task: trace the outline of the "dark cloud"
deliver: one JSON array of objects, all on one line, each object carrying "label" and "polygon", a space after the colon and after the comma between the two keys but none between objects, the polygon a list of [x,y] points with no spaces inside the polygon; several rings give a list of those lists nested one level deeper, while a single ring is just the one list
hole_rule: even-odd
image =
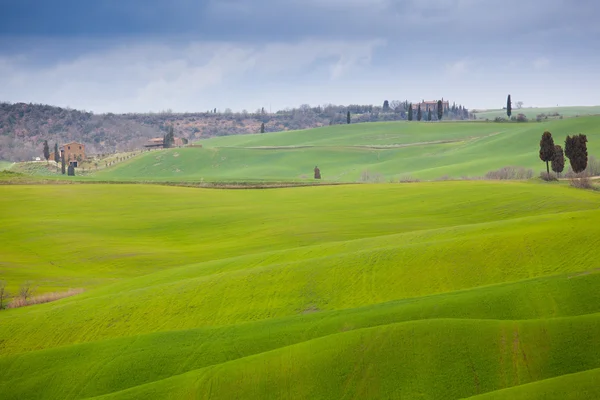
[{"label": "dark cloud", "polygon": [[577,82],[590,75],[599,58],[597,48],[600,32],[596,19],[597,0],[533,0],[251,0],[176,0],[16,1],[0,0],[0,86],[7,101],[37,101],[106,111],[163,109],[200,110],[217,106],[252,109],[269,103],[289,105],[326,102],[379,102],[382,96],[393,98],[452,97],[467,104],[476,96],[479,107],[496,103],[512,85],[528,91],[530,98],[522,97],[528,103],[544,104],[551,96],[537,88],[553,88],[551,103],[584,100],[589,103],[599,89],[597,80],[580,89]]},{"label": "dark cloud", "polygon": [[516,0],[377,0],[370,1],[341,0],[206,0],[202,1],[182,0],[131,0],[127,1],[105,0],[90,1],[72,0],[49,1],[39,0],[3,1],[0,16],[0,35],[7,36],[101,37],[146,36],[192,36],[196,39],[262,41],[314,37],[345,38],[394,38],[402,41],[423,40],[443,42],[458,35],[472,42],[496,39],[499,43],[540,31],[569,29],[576,25],[578,32],[598,33],[596,18],[596,0],[569,1],[565,0],[526,1]]}]

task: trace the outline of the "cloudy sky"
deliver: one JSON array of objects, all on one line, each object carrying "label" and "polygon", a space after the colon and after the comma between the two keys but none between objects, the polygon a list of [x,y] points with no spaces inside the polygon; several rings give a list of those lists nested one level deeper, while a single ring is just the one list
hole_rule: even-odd
[{"label": "cloudy sky", "polygon": [[44,103],[99,112],[204,111],[214,108],[252,111],[260,107],[277,109],[305,104],[379,104],[387,100],[449,99],[473,108],[501,108],[508,93],[528,106],[600,105],[600,25],[597,21],[600,11],[597,0],[267,0],[18,0],[0,0],[0,101]]}]

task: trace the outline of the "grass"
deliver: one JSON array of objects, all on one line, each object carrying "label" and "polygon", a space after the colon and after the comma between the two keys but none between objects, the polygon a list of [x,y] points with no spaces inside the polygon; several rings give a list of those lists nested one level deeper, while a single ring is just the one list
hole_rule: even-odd
[{"label": "grass", "polygon": [[[577,106],[573,107],[559,107],[537,108],[527,107],[520,109],[513,108],[512,115],[516,116],[520,113],[525,114],[529,120],[535,120],[536,116],[542,114],[550,115],[551,114],[557,113],[565,117],[574,117],[594,115],[600,115],[600,106]],[[507,110],[500,109],[496,110],[486,110],[475,113],[478,119],[488,119],[492,120],[497,117],[507,118],[506,111]]]},{"label": "grass", "polygon": [[569,374],[516,387],[488,393],[470,398],[472,400],[490,400],[510,398],[517,400],[543,399],[548,400],[561,400],[589,398],[596,398],[600,397],[600,386],[596,384],[600,378],[600,369],[594,369],[577,373]]},{"label": "grass", "polygon": [[2,171],[10,169],[13,164],[13,163],[8,161],[0,160],[0,171]]},{"label": "grass", "polygon": [[199,182],[236,180],[275,181],[313,181],[313,169],[318,164],[325,182],[358,182],[367,170],[371,176],[379,176],[383,181],[398,180],[408,176],[429,180],[445,176],[456,178],[482,176],[489,171],[508,166],[519,166],[541,171],[544,167],[538,156],[540,136],[546,130],[552,131],[556,144],[563,143],[567,135],[577,133],[588,134],[588,151],[589,155],[600,154],[600,138],[596,129],[600,116],[527,123],[448,122],[434,123],[399,122],[340,125],[302,131],[220,137],[202,141],[203,148],[184,148],[146,153],[113,167],[91,174],[94,180]]},{"label": "grass", "polygon": [[596,261],[600,235],[599,194],[560,185],[477,181],[378,185],[351,185],[260,190],[222,190],[150,185],[0,185],[0,209],[11,211],[2,215],[0,275],[13,292],[23,281],[33,281],[40,294],[84,287],[85,293],[45,304],[0,311],[0,391],[3,399],[152,398],[462,398],[487,394],[491,398],[534,398],[551,392],[592,399],[598,391],[590,384],[600,366],[600,340],[595,333],[600,327],[600,272]]}]

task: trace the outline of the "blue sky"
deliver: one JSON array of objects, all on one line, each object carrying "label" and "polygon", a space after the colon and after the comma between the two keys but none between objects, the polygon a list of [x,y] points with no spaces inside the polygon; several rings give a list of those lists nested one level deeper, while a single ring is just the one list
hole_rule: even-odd
[{"label": "blue sky", "polygon": [[502,107],[508,93],[528,106],[577,105],[600,105],[600,79],[597,74],[600,58],[600,7],[595,0],[498,1],[478,0],[259,0],[160,1],[120,0],[74,1],[0,0],[0,101],[45,103],[99,112],[204,111],[214,108],[252,111],[261,107],[277,109],[305,104],[379,104],[386,100],[451,99],[472,108]]}]

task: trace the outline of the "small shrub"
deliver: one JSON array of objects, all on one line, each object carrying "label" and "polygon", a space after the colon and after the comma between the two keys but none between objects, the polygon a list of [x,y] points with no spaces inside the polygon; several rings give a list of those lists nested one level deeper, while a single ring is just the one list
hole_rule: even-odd
[{"label": "small shrub", "polygon": [[420,182],[420,179],[412,177],[413,176],[408,175],[400,178],[399,178],[398,182],[401,183],[409,183]]},{"label": "small shrub", "polygon": [[549,182],[554,181],[558,181],[558,179],[554,174],[545,172],[541,172],[540,174],[540,178],[545,181]]},{"label": "small shrub", "polygon": [[517,115],[516,120],[518,122],[527,122],[528,120],[525,114],[520,113],[520,114]]},{"label": "small shrub", "polygon": [[363,171],[362,170],[360,181],[361,182],[380,183],[384,181],[384,176],[380,173],[374,173],[370,172],[367,170]]},{"label": "small shrub", "polygon": [[534,173],[532,169],[528,169],[521,167],[507,166],[494,171],[490,171],[485,174],[485,179],[492,180],[524,180],[533,178]]},{"label": "small shrub", "polygon": [[10,302],[6,308],[18,308],[37,304],[41,304],[50,302],[73,296],[79,294],[83,293],[84,289],[69,289],[68,291],[62,292],[54,292],[46,293],[36,296],[30,296],[25,299],[24,297],[20,296],[16,298],[11,302]]},{"label": "small shrub", "polygon": [[444,175],[434,180],[439,181],[447,181],[452,179],[449,175],[445,174],[447,175]]},{"label": "small shrub", "polygon": [[584,175],[579,177],[574,177],[570,179],[570,186],[577,188],[584,189],[592,189],[593,187],[592,183],[589,177]]}]

